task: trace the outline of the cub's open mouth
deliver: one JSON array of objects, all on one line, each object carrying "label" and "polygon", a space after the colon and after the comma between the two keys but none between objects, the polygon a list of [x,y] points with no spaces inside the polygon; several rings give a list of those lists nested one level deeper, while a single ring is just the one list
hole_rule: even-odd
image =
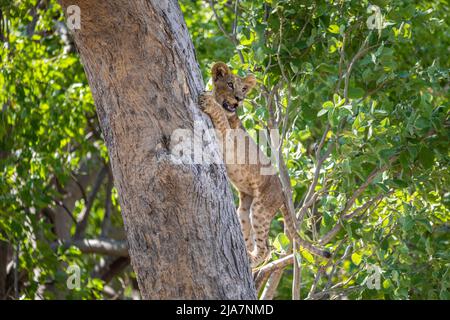
[{"label": "cub's open mouth", "polygon": [[227,101],[223,101],[222,105],[224,109],[225,109],[230,112],[235,112],[237,108],[238,104],[232,105],[230,105]]}]

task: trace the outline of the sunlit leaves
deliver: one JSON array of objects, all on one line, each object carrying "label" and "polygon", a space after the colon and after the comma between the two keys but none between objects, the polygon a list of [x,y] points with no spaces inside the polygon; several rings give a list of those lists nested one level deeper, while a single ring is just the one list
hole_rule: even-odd
[{"label": "sunlit leaves", "polygon": [[[56,207],[55,199],[64,198],[63,188],[73,175],[78,174],[81,167],[87,168],[93,158],[100,159],[99,153],[105,147],[96,127],[96,116],[93,100],[78,56],[74,53],[65,52],[57,29],[63,18],[63,12],[56,1],[48,1],[37,13],[38,19],[34,30],[26,31],[32,18],[30,8],[36,6],[37,1],[16,1],[14,6],[5,5],[1,8],[9,26],[8,42],[1,43],[2,49],[0,55],[0,104],[1,108],[0,125],[0,195],[0,232],[2,239],[7,239],[14,249],[19,243],[21,268],[28,272],[32,284],[24,289],[25,298],[33,298],[39,285],[53,281],[58,286],[66,281],[57,270],[62,262],[75,262],[81,265],[87,264],[86,257],[80,257],[74,254],[73,249],[66,251],[56,251],[48,245],[57,239],[50,217],[44,215],[42,210]],[[95,293],[97,298],[99,286],[87,273],[85,277],[85,284],[92,283],[91,288],[78,293],[77,298],[91,297],[91,293]],[[36,272],[36,267],[40,269],[38,278],[32,278]],[[92,210],[94,217],[98,214],[97,210]],[[107,154],[103,153],[104,159],[107,160]]]},{"label": "sunlit leaves", "polygon": [[[238,21],[246,29],[255,30],[256,41],[252,42],[253,54],[246,54],[247,64],[267,88],[271,88],[280,82],[282,69],[291,81],[293,96],[289,113],[293,126],[285,145],[291,157],[287,162],[296,203],[301,201],[313,176],[316,160],[314,152],[325,126],[330,125],[329,141],[335,144],[335,148],[322,168],[322,174],[331,188],[316,205],[303,225],[305,233],[317,240],[337,224],[343,224],[343,229],[335,235],[338,240],[345,238],[356,246],[348,258],[352,263],[343,265],[344,279],[356,268],[363,270],[370,264],[381,265],[384,273],[380,291],[362,289],[352,297],[381,298],[411,298],[410,288],[414,282],[424,289],[415,295],[425,294],[426,281],[404,276],[397,268],[402,264],[409,271],[413,262],[409,255],[413,252],[425,263],[426,255],[434,253],[433,244],[441,243],[430,238],[435,232],[436,220],[449,215],[442,198],[430,195],[437,194],[443,195],[449,184],[448,124],[448,88],[444,89],[449,80],[447,55],[448,39],[442,31],[448,29],[448,23],[443,18],[448,10],[436,2],[412,4],[401,1],[375,1],[382,15],[382,29],[371,31],[367,28],[366,21],[371,13],[363,3],[330,3],[316,2],[309,7],[299,1],[265,1],[270,8],[268,16],[246,1],[242,2],[242,19]],[[389,163],[389,169],[379,174],[358,199],[354,207],[361,206],[377,195],[394,191],[387,199],[370,208],[354,221],[340,223],[340,213],[352,193],[365,182],[371,172]],[[256,110],[246,110],[244,125],[256,128],[258,122],[265,123],[268,115],[259,110],[267,101],[257,94],[254,102],[259,106]],[[234,52],[229,52],[232,65],[239,68],[239,60]],[[361,284],[367,274],[363,272],[350,283]],[[350,76],[346,79],[350,63],[360,49],[364,53],[352,62]],[[282,106],[286,106],[287,88],[281,88]],[[238,35],[244,46],[251,40],[248,36]],[[422,211],[426,217],[417,218],[410,213]],[[414,250],[409,242],[422,243]],[[410,207],[403,206],[402,198],[411,203]],[[276,251],[282,247],[276,238]],[[304,259],[303,264],[308,266],[308,259]],[[325,187],[319,183],[317,190]],[[431,282],[437,279],[430,275]]]},{"label": "sunlit leaves", "polygon": [[279,252],[281,253],[282,252],[286,253],[288,250],[290,245],[290,241],[288,237],[283,233],[279,233],[281,234],[278,234],[273,243],[274,248]]},{"label": "sunlit leaves", "polygon": [[[349,247],[346,256],[331,279],[332,285],[349,280],[346,285],[362,285],[359,289],[351,292],[346,298],[449,299],[448,230],[450,198],[448,114],[449,110],[448,7],[440,1],[370,1],[380,8],[384,20],[382,29],[370,31],[366,24],[369,14],[366,2],[337,2],[285,0],[240,0],[236,31],[237,47],[220,30],[207,1],[184,0],[180,2],[204,78],[208,80],[210,63],[219,60],[227,62],[241,75],[249,71],[255,74],[260,85],[240,112],[240,117],[251,134],[267,125],[269,114],[262,86],[270,90],[281,83],[283,69],[290,82],[292,100],[288,107],[288,86],[284,83],[279,88],[278,103],[282,113],[287,112],[289,120],[284,149],[296,206],[301,204],[313,178],[318,159],[316,152],[325,127],[330,126],[324,148],[333,147],[321,170],[318,185],[314,191],[320,192],[317,202],[305,215],[300,235],[316,242],[338,224],[342,228],[328,245],[340,258]],[[38,280],[43,283],[49,279],[64,284],[65,274],[57,268],[62,263],[78,263],[88,275],[92,268],[91,261],[72,248],[54,250],[40,245],[38,255],[28,239],[31,231],[41,231],[50,238],[53,233],[48,223],[35,216],[40,209],[54,205],[53,199],[61,196],[56,189],[50,187],[55,180],[64,185],[82,164],[109,157],[98,131],[93,100],[77,54],[64,52],[61,38],[55,31],[55,20],[62,20],[62,12],[56,1],[50,1],[46,10],[41,12],[34,34],[28,37],[25,30],[31,19],[29,9],[36,1],[16,1],[14,7],[8,5],[10,30],[8,47],[2,44],[0,74],[0,164],[0,238],[15,244],[23,241],[21,267],[31,272],[36,265],[45,269]],[[355,190],[365,182],[372,171],[388,163],[393,157],[397,159],[362,192],[350,209],[357,210],[380,194],[386,196],[350,221],[342,221],[342,211]],[[303,250],[296,254],[302,265],[302,282],[309,287],[314,280],[320,260]],[[275,223],[271,241],[274,260],[288,252],[290,244],[279,223]],[[72,292],[70,298],[101,298],[102,282],[85,275],[84,289]],[[231,33],[235,19],[233,1],[216,1],[216,9],[225,29]],[[369,289],[363,285],[370,265],[379,266],[383,271],[380,290]],[[89,232],[96,233],[105,213],[102,204],[94,203]],[[289,298],[291,276],[288,269],[279,288],[278,297]],[[112,205],[119,211],[117,189],[112,189]],[[76,217],[85,206],[84,200],[78,200],[74,213]],[[37,287],[34,283],[25,294],[32,298]],[[322,289],[329,280],[324,276],[317,286]],[[362,48],[364,52],[357,60],[351,61]],[[235,49],[242,50],[244,64]]]},{"label": "sunlit leaves", "polygon": [[352,261],[355,265],[359,265],[361,263],[362,259],[361,255],[357,254],[358,253],[354,253],[351,255],[351,259]]}]

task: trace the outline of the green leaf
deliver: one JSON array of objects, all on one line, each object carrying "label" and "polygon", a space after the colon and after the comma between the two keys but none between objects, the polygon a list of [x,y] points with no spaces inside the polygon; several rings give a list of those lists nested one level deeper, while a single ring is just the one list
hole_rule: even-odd
[{"label": "green leaf", "polygon": [[351,258],[352,262],[356,265],[359,265],[360,264],[362,260],[362,256],[356,253],[353,253],[351,256]]},{"label": "green leaf", "polygon": [[328,29],[328,31],[335,34],[339,34],[339,30],[340,30],[338,25],[330,25]]},{"label": "green leaf", "polygon": [[393,149],[384,149],[380,151],[379,154],[380,159],[384,161],[385,162],[387,162],[390,158],[392,156],[395,154],[395,150]]},{"label": "green leaf", "polygon": [[427,147],[423,146],[421,149],[418,156],[419,161],[421,164],[425,169],[429,169],[433,166],[434,162],[434,152]]},{"label": "green leaf", "polygon": [[422,130],[429,129],[431,124],[429,120],[428,120],[423,117],[419,117],[416,121],[415,123],[415,127]]},{"label": "green leaf", "polygon": [[365,93],[365,92],[362,88],[356,87],[354,88],[349,88],[348,93],[349,98],[352,99],[358,99],[363,97]]},{"label": "green leaf", "polygon": [[341,98],[338,94],[333,94],[333,99],[334,105],[335,107],[339,107],[344,104],[345,100],[346,99]]},{"label": "green leaf", "polygon": [[402,220],[402,226],[404,231],[407,232],[411,230],[414,226],[415,223],[413,219],[409,216],[405,216]]},{"label": "green leaf", "polygon": [[328,112],[328,109],[322,109],[317,113],[317,117],[320,117]]},{"label": "green leaf", "polygon": [[329,109],[333,107],[334,107],[334,103],[331,101],[327,101],[323,103],[322,108],[325,109]]},{"label": "green leaf", "polygon": [[273,245],[277,251],[281,252],[282,251],[287,251],[289,247],[290,243],[290,241],[288,237],[283,233],[279,233],[275,239],[273,243]]},{"label": "green leaf", "polygon": [[297,67],[294,63],[291,62],[290,64],[291,68],[294,72],[294,73],[298,73],[299,71],[298,65]]},{"label": "green leaf", "polygon": [[310,252],[305,249],[300,248],[300,252],[302,257],[306,259],[309,263],[313,264],[314,262],[314,258]]}]

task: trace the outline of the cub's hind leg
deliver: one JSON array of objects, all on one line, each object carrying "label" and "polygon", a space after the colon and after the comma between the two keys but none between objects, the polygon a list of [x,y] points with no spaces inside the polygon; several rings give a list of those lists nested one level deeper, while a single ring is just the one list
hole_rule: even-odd
[{"label": "cub's hind leg", "polygon": [[249,253],[253,251],[254,245],[252,227],[250,221],[250,209],[253,199],[253,197],[249,195],[239,191],[239,206],[237,211],[241,226],[241,228],[244,238],[247,250]]},{"label": "cub's hind leg", "polygon": [[277,209],[273,207],[273,203],[269,203],[261,199],[255,197],[252,203],[251,208],[251,222],[254,234],[254,239],[256,245],[254,249],[250,254],[251,263],[252,267],[255,267],[264,261],[268,253],[268,235],[272,218],[275,214]]}]

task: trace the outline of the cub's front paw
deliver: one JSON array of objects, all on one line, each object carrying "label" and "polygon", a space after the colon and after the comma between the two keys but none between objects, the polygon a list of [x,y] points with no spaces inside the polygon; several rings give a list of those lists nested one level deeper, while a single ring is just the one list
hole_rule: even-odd
[{"label": "cub's front paw", "polygon": [[215,102],[214,98],[212,94],[208,92],[204,92],[200,94],[198,101],[200,109],[204,112],[208,113],[209,109],[210,111],[212,107]]}]

